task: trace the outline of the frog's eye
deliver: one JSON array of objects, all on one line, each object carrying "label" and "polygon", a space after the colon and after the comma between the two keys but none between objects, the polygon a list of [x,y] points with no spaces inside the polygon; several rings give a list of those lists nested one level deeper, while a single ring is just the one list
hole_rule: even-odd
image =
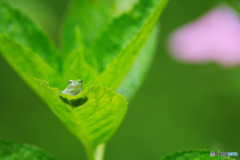
[{"label": "frog's eye", "polygon": [[72,83],[74,81],[70,80],[69,79],[69,83]]},{"label": "frog's eye", "polygon": [[80,80],[78,81],[82,83],[82,80]]}]

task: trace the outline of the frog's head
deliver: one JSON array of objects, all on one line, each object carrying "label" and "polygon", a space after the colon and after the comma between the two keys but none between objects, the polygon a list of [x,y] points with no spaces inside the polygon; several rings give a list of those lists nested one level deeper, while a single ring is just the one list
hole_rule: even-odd
[{"label": "frog's head", "polygon": [[68,86],[64,89],[66,90],[61,91],[62,94],[66,94],[74,96],[82,92],[82,80],[78,79],[80,80],[75,81],[71,80],[69,80]]},{"label": "frog's head", "polygon": [[82,80],[78,79],[80,80],[75,81],[71,80],[69,80],[68,89],[73,89],[74,90],[81,89],[82,85]]}]

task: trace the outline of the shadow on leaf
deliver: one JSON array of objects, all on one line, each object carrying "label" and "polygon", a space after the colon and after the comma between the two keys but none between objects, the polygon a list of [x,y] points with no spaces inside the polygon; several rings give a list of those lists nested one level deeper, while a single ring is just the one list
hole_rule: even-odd
[{"label": "shadow on leaf", "polygon": [[88,101],[88,97],[86,97],[75,99],[69,101],[68,99],[61,96],[59,96],[63,102],[68,104],[72,106],[72,107],[76,107],[80,106],[84,104]]}]

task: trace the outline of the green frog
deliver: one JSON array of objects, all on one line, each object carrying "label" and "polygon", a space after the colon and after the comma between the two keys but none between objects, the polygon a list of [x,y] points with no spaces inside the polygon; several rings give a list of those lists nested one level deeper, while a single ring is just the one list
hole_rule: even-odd
[{"label": "green frog", "polygon": [[80,80],[75,81],[71,80],[70,79],[68,85],[65,90],[61,91],[62,94],[66,94],[74,96],[77,95],[82,92],[82,80],[78,79]]}]

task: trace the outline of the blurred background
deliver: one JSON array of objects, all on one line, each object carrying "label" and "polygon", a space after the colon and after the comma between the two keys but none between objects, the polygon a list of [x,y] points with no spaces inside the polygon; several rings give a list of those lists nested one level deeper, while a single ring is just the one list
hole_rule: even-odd
[{"label": "blurred background", "polygon": [[[240,129],[239,125],[240,119],[240,64],[233,67],[223,67],[213,62],[201,64],[187,63],[177,60],[171,56],[167,48],[169,37],[175,29],[200,17],[220,3],[212,0],[205,1],[199,0],[195,1],[189,0],[171,0],[160,19],[161,30],[156,51],[156,57],[144,83],[130,103],[128,112],[124,121],[116,133],[107,144],[106,153],[106,160],[156,160],[170,153],[186,149],[202,148],[209,149],[219,149],[224,152],[236,152],[240,153]],[[44,103],[23,81],[4,60],[0,57],[1,78],[0,79],[1,88],[0,97],[0,138],[8,139],[35,145],[43,149],[58,160],[67,160],[86,159],[83,146],[65,127]],[[59,32],[66,7],[69,1],[67,0],[7,0],[11,5],[28,15],[46,31],[57,44],[58,42]]]}]

